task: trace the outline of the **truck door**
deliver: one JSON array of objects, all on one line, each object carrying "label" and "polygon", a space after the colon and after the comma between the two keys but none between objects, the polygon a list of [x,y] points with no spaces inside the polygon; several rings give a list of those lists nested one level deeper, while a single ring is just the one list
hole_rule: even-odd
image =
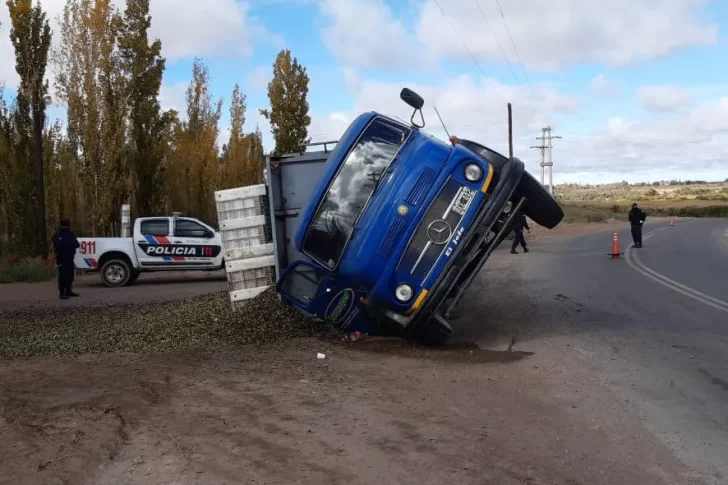
[{"label": "truck door", "polygon": [[154,268],[164,268],[170,266],[171,262],[171,257],[165,255],[165,248],[171,244],[169,239],[170,231],[170,224],[168,218],[151,218],[140,221],[139,226],[139,230],[135,231],[133,235],[137,257],[141,267]]},{"label": "truck door", "polygon": [[173,256],[173,264],[176,266],[193,267],[208,267],[219,266],[218,257],[222,250],[219,239],[215,237],[215,233],[207,227],[192,219],[180,218],[172,219],[174,224],[172,242],[175,253]]},{"label": "truck door", "polygon": [[339,280],[331,276],[324,270],[307,262],[297,261],[287,268],[277,285],[277,290],[281,297],[311,316],[321,319],[330,324],[346,331],[354,331],[371,332],[377,327],[376,323],[369,318],[363,310],[360,301],[363,293],[347,285],[342,285]]}]

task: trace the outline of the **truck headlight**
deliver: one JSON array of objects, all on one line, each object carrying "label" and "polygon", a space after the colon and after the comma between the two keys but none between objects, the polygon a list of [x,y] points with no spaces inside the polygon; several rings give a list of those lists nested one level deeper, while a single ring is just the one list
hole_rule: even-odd
[{"label": "truck headlight", "polygon": [[398,301],[405,303],[411,300],[414,294],[414,290],[410,285],[406,284],[401,284],[396,287],[395,292],[395,296]]},{"label": "truck headlight", "polygon": [[482,168],[478,165],[473,163],[474,164],[469,164],[465,167],[464,174],[466,179],[471,182],[476,182],[480,180],[483,176],[483,172]]}]

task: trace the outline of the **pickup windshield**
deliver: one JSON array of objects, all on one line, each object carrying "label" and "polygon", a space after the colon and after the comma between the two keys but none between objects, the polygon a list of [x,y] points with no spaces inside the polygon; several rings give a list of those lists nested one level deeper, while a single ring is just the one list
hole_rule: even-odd
[{"label": "pickup windshield", "polygon": [[365,129],[348,154],[331,183],[310,224],[303,242],[303,252],[329,268],[333,268],[338,264],[356,223],[391,162],[411,132],[409,128],[382,118],[375,118]]}]

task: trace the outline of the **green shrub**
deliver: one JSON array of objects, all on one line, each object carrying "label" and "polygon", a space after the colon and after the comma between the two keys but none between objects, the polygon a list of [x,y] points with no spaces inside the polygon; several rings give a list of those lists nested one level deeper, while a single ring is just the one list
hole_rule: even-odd
[{"label": "green shrub", "polygon": [[47,281],[54,278],[56,274],[55,263],[51,260],[44,260],[40,258],[18,258],[17,256],[9,255],[4,257],[0,257],[0,283],[35,282],[40,282]]}]

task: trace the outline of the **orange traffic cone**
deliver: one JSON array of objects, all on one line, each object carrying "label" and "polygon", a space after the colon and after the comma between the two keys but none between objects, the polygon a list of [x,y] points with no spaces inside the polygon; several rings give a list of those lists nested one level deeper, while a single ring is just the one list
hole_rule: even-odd
[{"label": "orange traffic cone", "polygon": [[614,232],[613,234],[612,249],[611,253],[607,255],[609,255],[614,259],[619,259],[622,254],[624,254],[620,252],[618,237],[618,233]]}]

